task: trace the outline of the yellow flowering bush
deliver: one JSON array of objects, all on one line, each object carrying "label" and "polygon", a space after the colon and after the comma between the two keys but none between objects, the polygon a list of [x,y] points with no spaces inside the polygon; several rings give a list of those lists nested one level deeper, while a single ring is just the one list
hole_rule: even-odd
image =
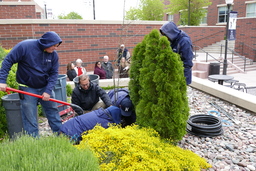
[{"label": "yellow flowering bush", "polygon": [[110,170],[123,171],[137,170],[146,171],[144,170],[178,171],[182,170],[187,171],[199,171],[202,169],[206,169],[211,167],[211,165],[207,163],[207,161],[196,154],[189,150],[185,150],[177,146],[173,145],[166,140],[162,140],[159,135],[155,130],[148,128],[142,128],[137,125],[127,126],[126,128],[122,128],[119,126],[115,126],[113,125],[106,129],[100,126],[96,126],[94,129],[89,131],[82,136],[83,140],[76,147],[79,149],[84,149],[91,148],[95,153],[99,160],[101,170],[106,171]]}]

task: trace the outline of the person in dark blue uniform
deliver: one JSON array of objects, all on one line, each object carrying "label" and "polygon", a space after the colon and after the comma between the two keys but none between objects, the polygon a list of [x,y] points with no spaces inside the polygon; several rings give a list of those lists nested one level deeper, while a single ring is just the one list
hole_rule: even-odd
[{"label": "person in dark blue uniform", "polygon": [[14,63],[18,63],[18,68],[16,74],[16,79],[19,84],[19,89],[24,91],[42,96],[42,100],[36,97],[20,94],[20,98],[22,119],[24,130],[27,134],[37,137],[39,133],[37,117],[37,105],[39,101],[41,104],[48,120],[50,126],[53,132],[58,132],[61,125],[61,121],[57,105],[57,103],[48,100],[51,98],[55,98],[54,92],[53,90],[55,85],[58,78],[59,60],[58,55],[56,51],[58,47],[62,42],[62,41],[58,34],[52,31],[45,33],[41,38],[37,39],[30,39],[22,41],[15,46],[5,58],[2,63],[2,66],[0,72],[0,91],[6,91],[7,86],[6,81],[9,71]]},{"label": "person in dark blue uniform", "polygon": [[192,76],[193,56],[193,50],[192,43],[189,36],[183,31],[179,29],[178,28],[175,23],[171,22],[169,22],[165,24],[160,28],[160,31],[162,35],[167,37],[170,42],[173,52],[177,53],[180,55],[182,62],[183,60],[184,72],[184,76],[186,77],[186,81],[187,85],[191,84],[192,80]]}]

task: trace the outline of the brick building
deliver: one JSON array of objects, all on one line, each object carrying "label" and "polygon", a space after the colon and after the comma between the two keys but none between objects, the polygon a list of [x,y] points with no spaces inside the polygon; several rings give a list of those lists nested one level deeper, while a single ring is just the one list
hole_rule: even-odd
[{"label": "brick building", "polygon": [[[33,38],[39,38],[45,31],[56,31],[63,40],[63,44],[57,49],[60,57],[60,73],[63,74],[66,72],[66,64],[79,58],[83,60],[83,64],[88,71],[92,71],[94,64],[97,60],[102,60],[103,55],[108,55],[111,61],[116,60],[116,51],[120,44],[125,44],[132,55],[134,47],[140,42],[141,42],[145,35],[149,33],[154,29],[159,29],[165,21],[105,21],[65,20],[51,20],[41,19],[44,13],[43,8],[40,12],[38,5],[33,1],[26,0],[28,1],[17,2],[17,0],[13,2],[0,2],[0,28],[0,45],[6,48],[10,48],[22,40]],[[226,24],[225,22],[218,22],[219,14],[223,14],[223,7],[226,8],[225,0],[218,0],[208,7],[207,24],[203,24],[200,26],[180,26],[180,28],[189,34],[194,45],[204,47],[224,39]],[[234,0],[233,10],[238,11],[236,46],[237,51],[241,50],[241,44],[250,45],[251,49],[256,48],[255,46],[256,32],[255,34],[256,26],[255,17],[247,17],[246,4],[256,4],[256,1],[242,1]],[[243,48],[244,54],[253,59],[256,56],[249,52],[256,52],[247,48]],[[27,13],[20,9],[21,7],[26,8]],[[12,14],[13,10],[16,12]]]},{"label": "brick building", "polygon": [[[255,32],[256,26],[256,0],[234,0],[231,6],[231,10],[238,12],[237,21],[236,34],[235,51],[243,55],[256,61],[256,36]],[[227,6],[224,0],[209,0],[213,3],[209,6],[204,8],[207,10],[207,14],[201,23],[201,27],[205,26],[206,30],[208,28],[206,26],[222,26],[226,27],[227,15]],[[181,14],[169,15],[168,12],[165,16],[165,19],[177,23],[179,22]],[[221,34],[224,40],[225,34],[225,30],[220,29],[219,34],[216,32],[215,36]],[[190,28],[185,30],[190,34],[189,35],[193,34]],[[204,47],[205,43],[198,45]],[[168,0],[164,2],[168,5]],[[195,44],[197,40],[193,42]],[[208,42],[206,39],[204,42]]]},{"label": "brick building", "polygon": [[40,19],[45,17],[45,10],[32,0],[0,0],[0,19]]}]

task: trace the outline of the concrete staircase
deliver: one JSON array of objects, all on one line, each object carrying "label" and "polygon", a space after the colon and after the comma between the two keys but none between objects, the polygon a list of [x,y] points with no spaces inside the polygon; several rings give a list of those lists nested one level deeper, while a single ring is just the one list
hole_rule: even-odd
[{"label": "concrete staircase", "polygon": [[[223,70],[223,62],[225,55],[225,50],[224,48],[225,44],[225,40],[223,40],[221,41],[203,48],[202,50],[199,50],[195,53],[197,53],[197,57],[195,58],[200,58],[199,60],[203,62],[207,61],[206,60],[206,52],[208,53],[208,57],[207,62],[216,62],[215,58],[220,61],[220,74],[222,74]],[[232,56],[232,52],[228,51],[227,56],[228,63],[227,74],[243,73],[244,71],[244,66],[245,62],[244,62],[246,59],[246,67],[245,72],[252,71],[256,71],[256,62],[252,62],[252,60],[244,58],[234,55]],[[233,49],[234,50],[235,45],[235,41],[228,41],[228,45],[229,49]],[[221,51],[221,45],[223,45],[222,50],[222,54]],[[213,56],[214,58],[213,58],[209,56]]]}]

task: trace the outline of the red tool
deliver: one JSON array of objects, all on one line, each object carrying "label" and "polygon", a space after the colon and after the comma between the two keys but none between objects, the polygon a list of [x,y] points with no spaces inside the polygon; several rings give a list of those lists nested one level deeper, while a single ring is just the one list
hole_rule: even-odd
[{"label": "red tool", "polygon": [[[19,90],[12,88],[7,87],[6,90],[7,93],[10,94],[9,90],[10,91],[11,91],[23,94],[28,95],[35,97],[43,99],[42,98],[44,97],[41,95],[39,95],[32,93],[20,90]],[[80,106],[73,104],[69,103],[59,100],[55,100],[57,99],[50,98],[49,101],[51,101],[56,102],[61,104],[71,106],[74,110],[74,108],[78,108],[81,112],[80,114],[84,113],[83,112],[83,110]]]}]

